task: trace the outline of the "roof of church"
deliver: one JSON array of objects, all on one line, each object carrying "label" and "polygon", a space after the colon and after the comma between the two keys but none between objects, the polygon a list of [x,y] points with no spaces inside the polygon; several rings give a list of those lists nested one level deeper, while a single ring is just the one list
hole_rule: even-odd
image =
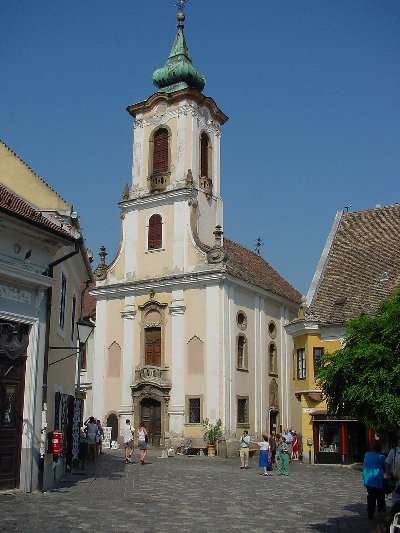
[{"label": "roof of church", "polygon": [[154,71],[153,76],[153,83],[158,87],[161,92],[173,92],[187,88],[195,88],[201,92],[204,88],[206,81],[204,77],[199,70],[194,67],[191,60],[184,33],[184,25],[185,15],[181,9],[177,14],[178,26],[177,32],[168,60],[164,66]]},{"label": "roof of church", "polygon": [[400,203],[356,212],[338,212],[334,225],[321,258],[307,297],[306,319],[313,320],[327,324],[341,324],[361,314],[375,312],[384,299],[388,297],[395,287],[400,285]]},{"label": "roof of church", "polygon": [[300,305],[302,294],[298,291],[288,282],[266,261],[260,256],[237,243],[231,240],[224,238],[224,246],[227,256],[227,270],[233,276],[241,280],[259,287],[291,301]]},{"label": "roof of church", "polygon": [[82,318],[86,319],[91,318],[95,318],[96,312],[96,299],[88,292],[96,287],[96,282],[91,283],[86,286],[82,287],[85,289],[83,294],[82,309]]},{"label": "roof of church", "polygon": [[56,221],[53,221],[31,205],[26,201],[0,184],[0,210],[41,228],[41,229],[49,231],[70,240],[75,240],[74,236],[65,229],[57,225]]}]

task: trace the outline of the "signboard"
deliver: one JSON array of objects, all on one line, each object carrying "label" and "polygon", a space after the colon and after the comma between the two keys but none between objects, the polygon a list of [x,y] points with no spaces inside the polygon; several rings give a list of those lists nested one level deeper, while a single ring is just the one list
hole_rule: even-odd
[{"label": "signboard", "polygon": [[112,428],[110,427],[103,427],[104,433],[104,435],[102,443],[102,447],[105,448],[111,448],[111,438]]}]

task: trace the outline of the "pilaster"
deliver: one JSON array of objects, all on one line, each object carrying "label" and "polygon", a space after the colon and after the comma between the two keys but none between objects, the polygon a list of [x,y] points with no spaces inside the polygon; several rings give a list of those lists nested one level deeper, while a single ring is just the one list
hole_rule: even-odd
[{"label": "pilaster", "polygon": [[206,353],[206,418],[213,422],[220,417],[220,388],[219,386],[220,364],[220,285],[211,285],[206,287],[206,330],[207,334]]},{"label": "pilaster", "polygon": [[96,307],[96,327],[94,333],[95,336],[94,341],[93,372],[93,415],[104,422],[104,382],[106,358],[107,332],[107,300],[98,300]]},{"label": "pilaster", "polygon": [[185,353],[184,334],[185,327],[184,316],[186,308],[184,301],[184,294],[182,290],[172,291],[172,301],[169,309],[171,317],[171,375],[172,387],[170,395],[170,400],[168,412],[169,416],[169,430],[172,435],[182,435],[183,433],[185,418],[185,404],[184,381],[184,357]]},{"label": "pilaster", "polygon": [[120,418],[124,418],[121,422],[125,423],[125,419],[128,418],[132,419],[133,413],[133,403],[131,390],[131,386],[133,383],[134,371],[135,339],[135,322],[134,322],[136,314],[135,297],[131,296],[125,297],[125,303],[123,311],[121,313],[121,317],[123,320],[123,340],[122,363],[121,392],[121,404],[119,412]]}]

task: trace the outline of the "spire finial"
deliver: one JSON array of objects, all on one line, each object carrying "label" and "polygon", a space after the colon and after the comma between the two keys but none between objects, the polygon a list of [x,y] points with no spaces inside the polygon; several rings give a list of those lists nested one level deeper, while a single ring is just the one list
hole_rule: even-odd
[{"label": "spire finial", "polygon": [[177,0],[176,3],[178,10],[177,14],[178,28],[183,28],[184,26],[184,22],[186,17],[184,12],[185,6],[188,0]]}]

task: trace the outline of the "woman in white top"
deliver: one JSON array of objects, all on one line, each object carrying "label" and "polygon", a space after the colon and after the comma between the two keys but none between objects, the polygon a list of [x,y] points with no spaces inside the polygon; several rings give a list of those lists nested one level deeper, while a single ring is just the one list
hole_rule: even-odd
[{"label": "woman in white top", "polygon": [[260,442],[255,442],[259,447],[260,450],[259,455],[259,466],[263,468],[264,472],[259,475],[268,476],[273,475],[268,471],[269,463],[270,465],[269,458],[270,446],[268,436],[265,434],[262,435],[263,440]]},{"label": "woman in white top", "polygon": [[88,448],[89,456],[94,462],[96,457],[96,439],[98,428],[96,421],[94,417],[90,417],[84,424],[86,428],[86,432],[88,441]]},{"label": "woman in white top", "polygon": [[144,465],[144,461],[147,453],[148,441],[148,435],[147,431],[143,422],[142,422],[138,431],[138,445],[139,449],[141,452],[140,457],[140,461],[142,465]]}]

